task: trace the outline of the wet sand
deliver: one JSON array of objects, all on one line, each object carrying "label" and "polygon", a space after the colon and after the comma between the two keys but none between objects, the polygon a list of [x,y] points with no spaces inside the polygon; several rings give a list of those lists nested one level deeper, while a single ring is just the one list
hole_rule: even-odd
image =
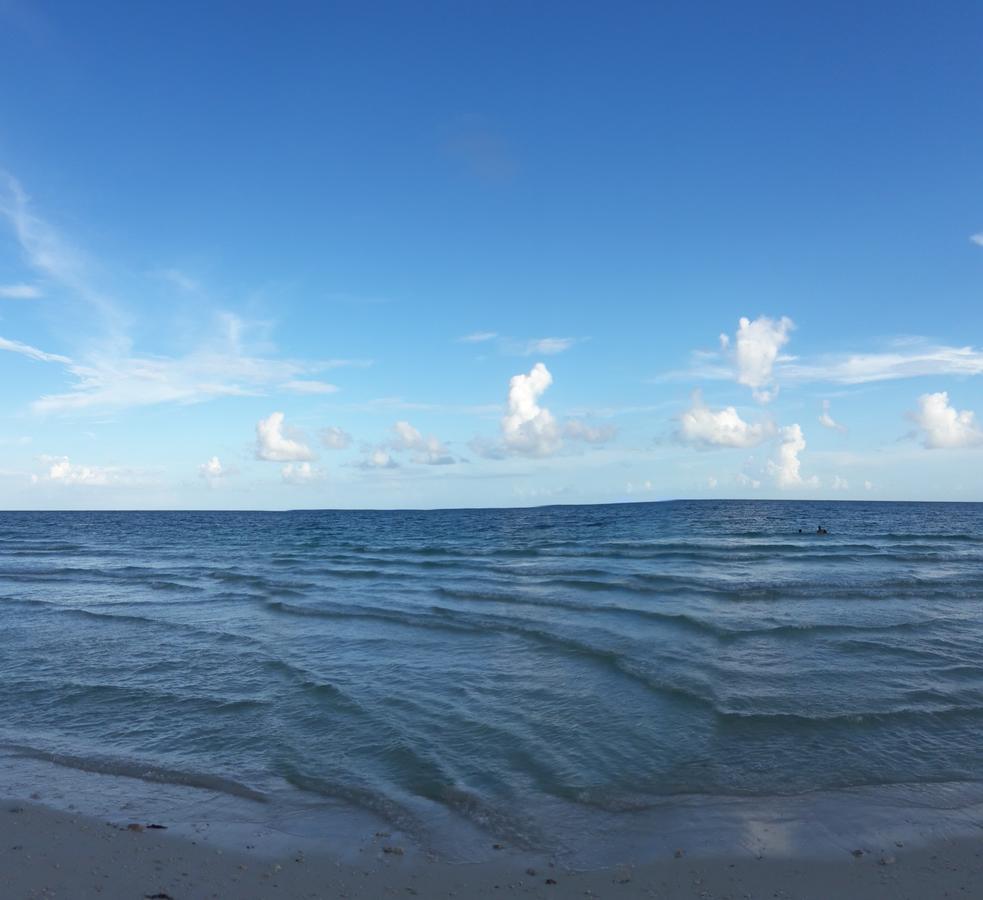
[{"label": "wet sand", "polygon": [[167,823],[122,821],[109,823],[75,813],[50,809],[33,802],[7,799],[0,810],[0,872],[4,898],[103,898],[195,900],[202,898],[378,898],[401,897],[442,898],[540,897],[545,898],[780,898],[802,900],[827,900],[832,897],[894,900],[983,896],[983,835],[939,839],[921,846],[859,846],[838,856],[769,858],[744,852],[733,857],[689,855],[683,847],[669,857],[634,866],[628,864],[577,873],[502,847],[492,861],[472,864],[450,863],[395,843],[386,834],[367,834],[355,861],[332,854],[331,847],[317,848],[242,836],[238,846],[216,841],[206,827],[193,837],[147,826]]}]

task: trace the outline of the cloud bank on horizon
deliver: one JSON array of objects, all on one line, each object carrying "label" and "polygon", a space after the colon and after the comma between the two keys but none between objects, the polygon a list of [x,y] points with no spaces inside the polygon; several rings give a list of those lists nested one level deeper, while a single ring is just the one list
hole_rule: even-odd
[{"label": "cloud bank on horizon", "polygon": [[[217,10],[200,10],[204,44],[187,47],[180,69],[159,49],[174,39],[159,9],[134,9],[126,18],[41,11],[47,39],[18,40],[19,23],[0,8],[0,214],[0,507],[416,507],[733,497],[983,500],[983,303],[983,212],[966,188],[977,172],[950,148],[977,144],[980,126],[970,118],[940,117],[934,96],[972,101],[983,88],[974,35],[983,22],[932,10],[901,10],[891,19],[843,14],[851,48],[840,47],[828,25],[840,12],[790,9],[769,18],[772,36],[704,46],[755,12],[632,9],[618,17],[570,15],[547,79],[530,25],[552,23],[543,10],[472,11],[460,20],[394,8],[370,22],[358,11],[316,10],[303,25],[260,10],[239,17],[240,38],[263,42],[268,60],[244,58]],[[915,66],[896,38],[920,32],[929,17],[947,38],[945,67],[926,49]],[[462,20],[471,16],[509,36],[510,68],[500,72],[498,51]],[[102,51],[107,35],[142,65],[133,79]],[[894,80],[871,79],[870,45],[898,64]],[[840,68],[817,94],[810,60],[833,59]],[[66,116],[82,90],[99,114]],[[579,90],[588,49],[599,90]],[[682,56],[650,52],[667,35]],[[742,142],[733,141],[732,121],[744,122]],[[878,127],[856,128],[878,109]],[[399,40],[369,40],[390,28]]]}]

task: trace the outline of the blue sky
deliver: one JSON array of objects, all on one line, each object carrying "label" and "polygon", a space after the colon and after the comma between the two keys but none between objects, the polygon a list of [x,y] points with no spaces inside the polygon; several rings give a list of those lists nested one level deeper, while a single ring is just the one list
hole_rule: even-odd
[{"label": "blue sky", "polygon": [[829,3],[253,3],[89,4],[0,0],[0,508],[224,508],[493,506],[692,497],[780,497],[983,500],[983,52],[981,4]]}]

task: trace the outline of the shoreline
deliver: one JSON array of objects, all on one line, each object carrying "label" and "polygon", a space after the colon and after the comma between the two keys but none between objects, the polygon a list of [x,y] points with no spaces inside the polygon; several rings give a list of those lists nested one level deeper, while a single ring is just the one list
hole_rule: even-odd
[{"label": "shoreline", "polygon": [[365,837],[355,860],[341,859],[328,844],[315,847],[299,840],[290,845],[269,843],[264,834],[239,834],[237,848],[217,843],[204,822],[193,837],[150,826],[164,823],[122,820],[110,823],[80,813],[55,810],[30,800],[5,799],[0,810],[0,859],[10,900],[47,897],[152,898],[160,900],[206,897],[265,898],[501,897],[688,898],[741,898],[772,897],[823,900],[827,898],[931,898],[971,895],[983,878],[983,837],[939,838],[923,846],[870,848],[829,858],[755,856],[751,852],[692,857],[684,851],[638,864],[625,863],[587,871],[572,871],[550,860],[502,849],[491,862],[453,864],[401,845],[384,833]]}]

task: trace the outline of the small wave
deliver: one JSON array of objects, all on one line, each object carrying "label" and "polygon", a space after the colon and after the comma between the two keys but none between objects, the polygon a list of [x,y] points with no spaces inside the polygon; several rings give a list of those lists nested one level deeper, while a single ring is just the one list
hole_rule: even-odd
[{"label": "small wave", "polygon": [[40,749],[22,745],[3,743],[1,747],[15,756],[47,762],[63,767],[92,773],[131,778],[149,782],[192,787],[265,803],[268,799],[267,795],[241,782],[223,776],[170,768],[135,760],[100,756],[85,757]]}]

